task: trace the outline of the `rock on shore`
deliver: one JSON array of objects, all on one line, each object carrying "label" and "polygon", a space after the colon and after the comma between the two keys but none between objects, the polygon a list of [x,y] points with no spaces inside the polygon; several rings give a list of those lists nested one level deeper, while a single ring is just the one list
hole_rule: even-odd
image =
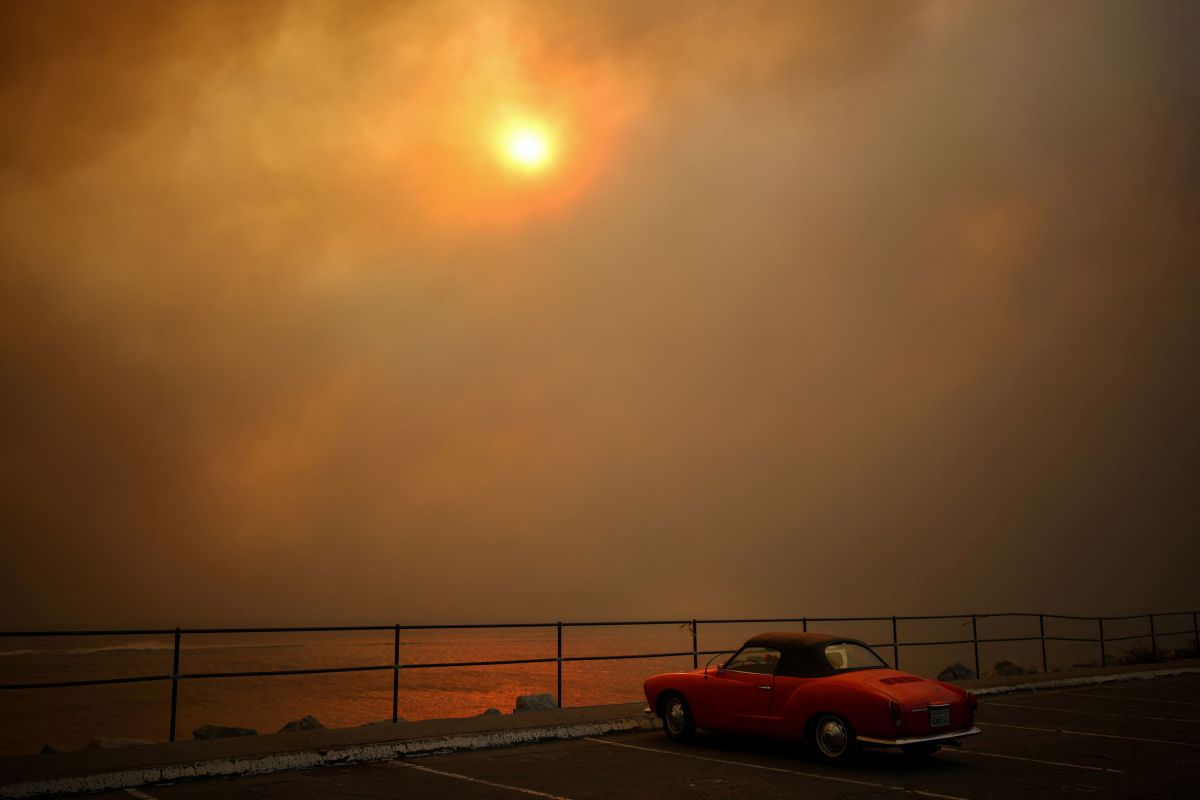
[{"label": "rock on shore", "polygon": [[972,679],[976,677],[974,671],[960,662],[956,662],[942,670],[937,676],[937,681],[952,681]]},{"label": "rock on shore", "polygon": [[988,677],[1003,677],[1036,674],[1037,670],[1027,668],[1011,660],[1005,659],[996,663],[992,669],[988,674]]},{"label": "rock on shore", "polygon": [[246,736],[253,736],[257,735],[257,731],[253,729],[238,727],[224,726],[208,724],[196,728],[193,732],[193,738],[199,740],[207,740]]},{"label": "rock on shore", "polygon": [[150,741],[133,738],[109,737],[101,737],[91,741],[82,748],[87,750],[100,749],[114,749],[133,746],[153,744]]},{"label": "rock on shore", "polygon": [[278,731],[279,733],[317,730],[322,730],[326,727],[321,723],[313,715],[307,715],[299,720],[291,721],[286,724]]},{"label": "rock on shore", "polygon": [[551,710],[557,708],[557,702],[553,694],[546,693],[538,693],[540,694],[525,695],[517,697],[516,704],[513,713],[518,713],[534,711]]}]

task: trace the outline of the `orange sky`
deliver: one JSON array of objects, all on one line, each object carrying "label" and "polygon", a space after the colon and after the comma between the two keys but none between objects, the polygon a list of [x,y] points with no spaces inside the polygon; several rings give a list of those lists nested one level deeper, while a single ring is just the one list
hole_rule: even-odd
[{"label": "orange sky", "polygon": [[[696,2],[161,3],[132,2],[3,5],[0,20],[0,391],[0,626],[287,622],[989,610],[1110,611],[1196,605],[1199,314],[1197,11],[1190,3]],[[546,128],[554,154],[543,170],[513,170],[496,140],[515,119]]]}]

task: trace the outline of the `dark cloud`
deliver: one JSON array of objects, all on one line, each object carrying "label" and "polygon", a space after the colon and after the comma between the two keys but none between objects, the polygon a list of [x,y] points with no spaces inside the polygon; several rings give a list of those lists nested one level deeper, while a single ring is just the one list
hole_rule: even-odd
[{"label": "dark cloud", "polygon": [[[1195,12],[1186,4],[553,4],[151,4],[6,6],[2,112],[6,119],[0,205],[0,459],[5,625],[699,614],[903,612],[1023,607],[1095,612],[1197,602],[1188,571],[1200,509],[1186,482],[1197,472],[1197,257]],[[545,193],[495,177],[477,131],[503,105],[553,109],[573,146],[554,192]]]},{"label": "dark cloud", "polygon": [[203,1],[194,3],[123,0],[103,4],[86,0],[55,0],[39,4],[7,3],[0,11],[0,105],[9,121],[0,138],[0,168],[33,179],[44,179],[66,169],[75,168],[169,115],[176,122],[187,121],[189,108],[207,80],[249,67],[255,50],[276,33],[285,5],[275,2],[234,4]]}]

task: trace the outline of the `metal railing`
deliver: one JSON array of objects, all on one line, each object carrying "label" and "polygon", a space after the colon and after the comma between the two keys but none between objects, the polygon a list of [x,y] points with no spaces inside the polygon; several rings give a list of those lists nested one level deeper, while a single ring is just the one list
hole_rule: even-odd
[{"label": "metal railing", "polygon": [[[172,673],[97,679],[30,683],[0,684],[0,690],[30,690],[171,681],[169,741],[175,742],[179,681],[386,671],[392,671],[392,723],[398,722],[400,670],[478,667],[556,663],[556,703],[562,708],[563,692],[563,663],[643,659],[691,656],[693,667],[699,667],[699,657],[734,652],[728,649],[700,649],[699,640],[700,625],[753,624],[800,625],[805,632],[811,623],[891,623],[892,641],[870,644],[874,648],[891,648],[893,667],[900,668],[900,648],[972,644],[976,677],[980,675],[979,644],[1040,641],[1043,672],[1049,672],[1046,642],[1099,643],[1100,665],[1108,666],[1107,645],[1117,642],[1149,638],[1151,654],[1157,653],[1160,637],[1193,635],[1200,648],[1200,617],[1196,610],[1120,616],[1094,617],[1033,613],[1020,613],[857,617],[797,617],[722,619],[588,621],[564,622],[424,625],[278,627],[246,628],[172,628],[105,630],[3,631],[0,638],[53,637],[173,636]],[[384,632],[393,633],[392,663],[356,666],[224,672],[181,673],[179,669],[182,637],[223,634]],[[494,629],[556,629],[556,657],[472,661],[401,663],[401,632],[410,631],[489,630]],[[689,626],[692,648],[684,651],[603,655],[569,656],[563,652],[563,628],[621,627],[628,626]],[[902,641],[899,636],[899,623],[919,621],[969,620],[972,637],[948,640]],[[987,618],[1038,618],[1039,635],[979,638],[978,621]],[[1046,619],[1096,623],[1098,634],[1096,638],[1046,635]],[[1147,632],[1117,637],[1105,636],[1105,622],[1127,621],[1145,619]],[[1192,630],[1157,630],[1154,618],[1191,616]]]}]

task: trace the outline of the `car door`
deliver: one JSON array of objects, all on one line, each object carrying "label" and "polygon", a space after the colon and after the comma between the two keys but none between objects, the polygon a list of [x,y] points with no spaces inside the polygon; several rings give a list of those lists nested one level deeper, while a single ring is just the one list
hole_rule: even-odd
[{"label": "car door", "polygon": [[722,730],[755,733],[762,733],[770,713],[775,671],[780,659],[780,652],[774,648],[762,647],[743,647],[710,678],[708,702],[713,727]]}]

